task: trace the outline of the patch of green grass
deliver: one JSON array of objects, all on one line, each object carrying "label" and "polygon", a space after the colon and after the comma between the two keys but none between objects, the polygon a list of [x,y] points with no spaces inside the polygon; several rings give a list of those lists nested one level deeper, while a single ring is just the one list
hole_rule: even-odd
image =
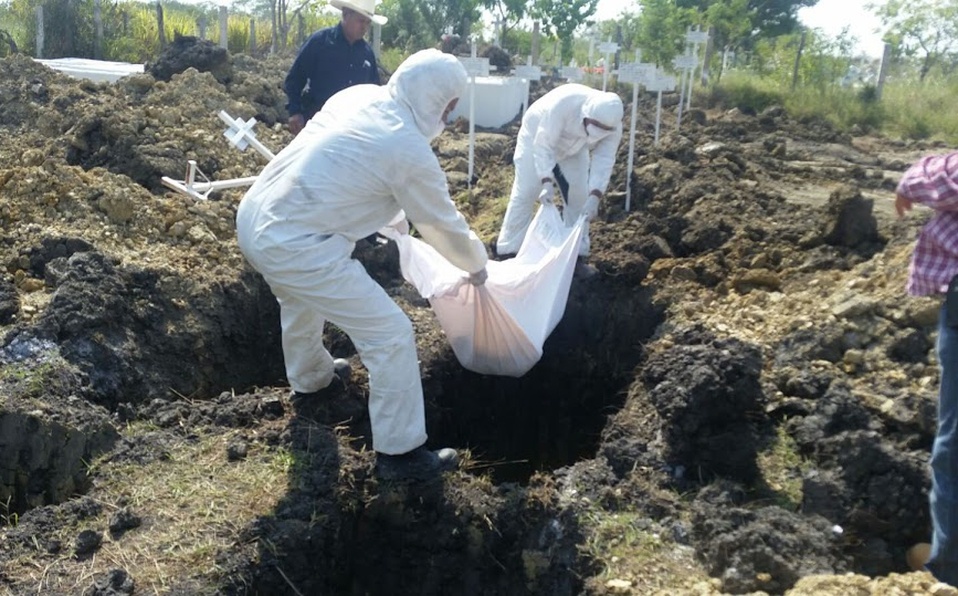
[{"label": "patch of green grass", "polygon": [[63,374],[67,363],[56,358],[40,362],[16,363],[0,366],[0,387],[4,388],[3,393],[8,396],[15,396],[20,399],[26,399],[37,398],[54,388],[62,385],[65,380]]},{"label": "patch of green grass", "polygon": [[720,105],[726,109],[737,108],[745,114],[756,114],[773,105],[784,105],[785,93],[776,85],[772,82],[755,77],[736,73],[728,75],[710,89],[709,102],[715,104]]},{"label": "patch of green grass", "polygon": [[803,496],[802,488],[803,484],[802,476],[812,466],[799,452],[794,439],[780,426],[777,430],[777,435],[775,440],[769,448],[759,453],[758,464],[773,501],[776,505],[791,511],[796,511],[800,506]]},{"label": "patch of green grass", "polygon": [[958,90],[958,80],[941,77],[929,77],[922,81],[909,74],[892,76],[887,79],[880,96],[877,88],[873,86],[846,88],[836,84],[798,87],[794,89],[781,78],[764,77],[736,70],[726,75],[717,83],[708,89],[707,101],[709,105],[726,109],[736,107],[744,112],[757,114],[771,105],[782,105],[794,119],[820,118],[829,122],[839,130],[850,131],[857,129],[861,131],[908,139],[937,139],[953,144],[958,142],[958,114],[950,107]]},{"label": "patch of green grass", "polygon": [[680,587],[688,588],[710,582],[709,576],[695,559],[694,550],[690,547],[677,544],[648,529],[647,516],[636,512],[622,511],[612,512],[596,508],[581,518],[582,529],[586,537],[581,550],[600,566],[600,572],[588,580],[595,590],[605,591],[608,582],[626,583],[634,594],[660,594],[671,593]]}]

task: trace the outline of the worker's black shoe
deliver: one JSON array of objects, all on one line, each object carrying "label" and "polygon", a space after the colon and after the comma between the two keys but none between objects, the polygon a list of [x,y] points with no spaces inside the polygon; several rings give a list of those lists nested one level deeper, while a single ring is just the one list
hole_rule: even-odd
[{"label": "worker's black shoe", "polygon": [[341,395],[346,393],[346,383],[339,374],[335,374],[327,387],[311,392],[301,392],[293,391],[290,398],[294,406],[310,402],[314,402]]},{"label": "worker's black shoe", "polygon": [[425,446],[421,446],[411,451],[397,456],[377,453],[376,474],[382,480],[427,480],[439,476],[442,472],[455,470],[458,466],[459,460],[457,452],[453,449],[446,448],[435,451],[428,450]]},{"label": "worker's black shoe", "polygon": [[333,360],[334,374],[328,386],[312,392],[300,392],[294,391],[291,396],[291,400],[295,403],[326,397],[331,397],[345,393],[347,385],[351,377],[351,366],[348,360],[343,358],[337,358]]}]

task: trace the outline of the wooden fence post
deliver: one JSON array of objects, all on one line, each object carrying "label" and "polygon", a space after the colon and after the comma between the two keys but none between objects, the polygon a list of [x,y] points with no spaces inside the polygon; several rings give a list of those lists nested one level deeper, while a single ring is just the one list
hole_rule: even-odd
[{"label": "wooden fence post", "polygon": [[801,58],[806,40],[807,31],[803,28],[800,39],[799,47],[796,56],[794,64],[791,88],[794,91],[797,85],[800,64]]},{"label": "wooden fence post", "polygon": [[256,36],[256,30],[255,19],[251,17],[250,22],[250,29],[249,52],[251,54],[255,54],[257,49]]},{"label": "wooden fence post", "polygon": [[228,10],[226,6],[219,6],[219,25],[220,33],[219,46],[224,49],[228,49]]},{"label": "wooden fence post", "polygon": [[876,98],[881,101],[883,88],[891,56],[891,44],[885,43],[884,45],[882,58],[876,88]]},{"label": "wooden fence post", "polygon": [[44,18],[42,5],[38,5],[36,8],[37,30],[36,39],[36,54],[37,58],[43,58],[44,40]]},{"label": "wooden fence post", "polygon": [[160,48],[161,50],[167,47],[167,42],[165,32],[164,15],[162,6],[158,0],[156,6],[156,10],[158,29],[158,36]]},{"label": "wooden fence post", "polygon": [[715,37],[715,27],[708,27],[708,37],[706,44],[705,54],[700,72],[700,80],[702,86],[707,86],[710,79],[710,65],[714,55],[715,51],[714,37]]},{"label": "wooden fence post", "polygon": [[539,65],[539,55],[540,47],[539,22],[534,20],[533,26],[531,44],[531,49],[532,65]]},{"label": "wooden fence post", "polygon": [[199,38],[202,40],[206,38],[207,20],[206,15],[201,15],[198,20],[198,24]]},{"label": "wooden fence post", "polygon": [[101,10],[101,0],[94,0],[94,9],[93,16],[95,27],[94,59],[101,60],[103,57],[102,49],[103,43],[103,26]]}]

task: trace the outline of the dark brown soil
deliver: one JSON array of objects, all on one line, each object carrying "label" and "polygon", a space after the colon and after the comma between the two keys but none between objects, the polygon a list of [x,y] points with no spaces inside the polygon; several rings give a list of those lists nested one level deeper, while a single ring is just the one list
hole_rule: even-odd
[{"label": "dark brown soil", "polygon": [[[241,458],[248,448],[287,449],[295,456],[286,491],[269,514],[235,531],[231,546],[216,554],[218,570],[169,578],[158,594],[659,594],[846,594],[867,584],[874,593],[931,593],[930,575],[906,572],[904,550],[928,537],[928,452],[934,431],[937,372],[934,359],[936,301],[906,298],[904,286],[911,243],[926,214],[896,221],[891,210],[896,179],[916,157],[944,147],[838,133],[823,121],[795,121],[778,108],[753,116],[713,105],[685,113],[680,131],[667,108],[661,142],[654,146],[654,99],[641,98],[633,172],[626,172],[628,145],[623,141],[608,198],[592,228],[595,277],[574,282],[565,316],[547,342],[541,363],[519,380],[474,374],[460,367],[425,301],[401,279],[395,246],[360,242],[356,256],[409,314],[417,330],[431,444],[467,450],[467,468],[428,485],[384,485],[371,474],[365,372],[348,338],[334,328],[327,330],[330,349],[355,364],[349,388],[318,403],[292,406],[284,380],[277,308],[266,284],[246,266],[234,243],[233,216],[243,190],[222,191],[199,203],[162,187],[161,176],[180,177],[188,158],[213,180],[254,175],[263,164],[258,154],[229,147],[217,112],[258,120],[257,138],[276,150],[288,142],[280,83],[290,59],[234,57],[214,75],[181,65],[169,76],[135,75],[109,85],[73,80],[18,55],[0,61],[0,471],[0,501],[5,502],[0,538],[0,590],[15,594],[133,594],[136,571],[87,572],[105,534],[120,545],[151,512],[131,510],[107,495],[88,496],[97,479],[85,463],[99,461],[147,466],[163,459],[169,445],[211,433],[241,433],[224,457]],[[457,125],[435,143],[458,204],[486,241],[495,237],[512,177],[513,125],[476,134],[476,184],[467,191],[468,133]],[[631,528],[658,537],[661,551],[688,558],[715,579],[704,583],[650,566],[645,574],[611,578],[605,555],[590,550],[596,514],[629,516]],[[789,480],[802,488],[797,502],[762,466],[762,455],[785,436],[804,465]],[[103,507],[126,512],[69,545],[51,538],[59,527],[102,514]],[[153,431],[131,439],[122,435],[125,423],[149,421]]]}]

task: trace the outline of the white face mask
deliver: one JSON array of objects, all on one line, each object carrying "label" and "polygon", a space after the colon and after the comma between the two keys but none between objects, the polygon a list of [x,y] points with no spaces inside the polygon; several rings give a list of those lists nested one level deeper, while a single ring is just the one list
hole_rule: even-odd
[{"label": "white face mask", "polygon": [[590,143],[595,143],[609,135],[612,131],[603,129],[591,123],[588,123],[585,128]]}]

